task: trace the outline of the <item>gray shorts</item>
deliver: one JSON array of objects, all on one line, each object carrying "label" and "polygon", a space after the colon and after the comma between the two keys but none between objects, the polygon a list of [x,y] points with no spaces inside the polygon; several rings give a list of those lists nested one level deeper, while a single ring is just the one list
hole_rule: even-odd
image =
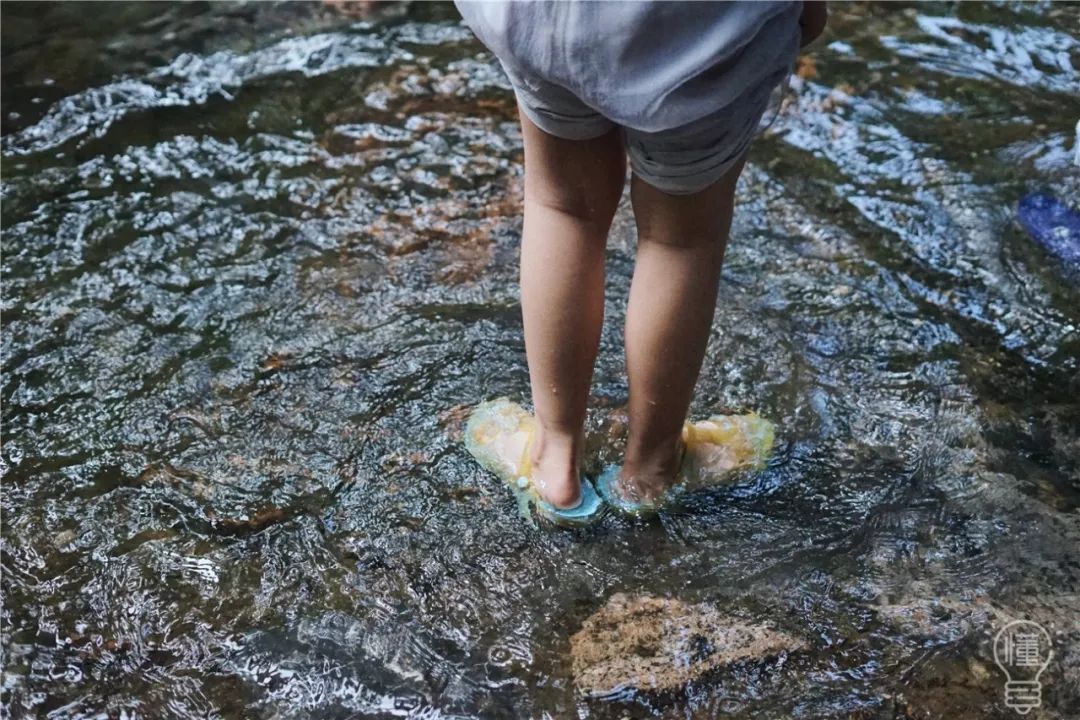
[{"label": "gray shorts", "polygon": [[[765,82],[749,89],[733,102],[716,112],[683,126],[659,132],[645,132],[623,127],[623,134],[633,172],[650,185],[666,193],[678,195],[692,194],[702,190],[721,178],[744,155],[752,141],[764,126],[762,118],[774,119],[786,88],[791,68],[780,69]],[[600,136],[618,126],[589,106],[567,89],[539,78],[525,76],[504,65],[522,112],[544,132],[563,139],[584,140]]]}]

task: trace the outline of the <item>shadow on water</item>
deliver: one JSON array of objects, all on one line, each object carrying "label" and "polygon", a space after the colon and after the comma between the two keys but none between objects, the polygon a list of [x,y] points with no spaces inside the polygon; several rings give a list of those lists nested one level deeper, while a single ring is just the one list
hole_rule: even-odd
[{"label": "shadow on water", "polygon": [[[511,496],[471,462],[459,443],[463,415],[480,398],[529,396],[515,284],[522,170],[513,99],[497,67],[446,5],[391,6],[366,17],[314,4],[6,4],[3,8],[3,632],[5,713],[15,717],[952,717],[1006,716],[989,641],[1008,618],[1028,618],[1050,629],[1057,654],[1044,676],[1042,717],[1060,717],[1080,703],[1080,338],[1080,295],[1015,224],[1016,201],[1032,189],[1080,198],[1072,129],[1080,115],[1080,14],[1074,4],[847,5],[835,9],[829,36],[805,58],[779,119],[756,146],[743,181],[717,318],[694,409],[755,408],[778,423],[781,441],[768,469],[649,524],[609,518],[587,532],[538,532],[519,520]],[[576,670],[572,642],[616,593],[679,600],[660,608],[710,607],[799,639],[775,658],[741,658],[664,687],[591,694]],[[628,206],[621,208],[610,243],[607,313],[589,430],[597,464],[615,458],[626,393],[620,336],[635,238]]]}]

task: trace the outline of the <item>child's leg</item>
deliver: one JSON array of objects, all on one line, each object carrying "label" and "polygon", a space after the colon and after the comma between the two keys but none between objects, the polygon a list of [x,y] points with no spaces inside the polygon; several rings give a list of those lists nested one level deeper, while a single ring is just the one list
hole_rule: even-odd
[{"label": "child's leg", "polygon": [[525,186],[524,223],[521,257],[521,296],[527,357],[538,427],[532,451],[533,476],[543,497],[558,508],[576,505],[580,495],[579,476],[584,418],[603,317],[605,247],[607,234],[625,183],[625,149],[618,129],[594,139],[577,141],[565,140],[543,132],[522,113],[521,118],[525,152]]},{"label": "child's leg", "polygon": [[694,195],[671,195],[655,189],[636,176],[632,179],[631,194],[638,231],[638,248],[627,313],[625,337],[630,391],[628,444],[619,483],[621,491],[634,500],[656,499],[674,480],[681,457],[681,432],[701,366],[714,313],[722,261],[733,212],[735,184],[744,164],[741,160],[721,179]]}]

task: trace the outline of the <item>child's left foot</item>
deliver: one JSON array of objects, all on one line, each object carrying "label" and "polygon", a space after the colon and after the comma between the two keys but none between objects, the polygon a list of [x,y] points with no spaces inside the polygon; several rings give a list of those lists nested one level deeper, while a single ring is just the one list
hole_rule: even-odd
[{"label": "child's left foot", "polygon": [[515,478],[522,476],[529,478],[541,499],[560,510],[572,509],[580,504],[582,496],[580,476],[576,460],[569,449],[556,447],[557,443],[545,440],[543,430],[532,417],[524,414],[524,410],[514,404],[504,405],[504,410],[514,415],[520,411],[520,423],[517,429],[511,432],[499,432],[489,439],[487,452],[504,461],[503,465],[509,472],[512,464],[517,468],[511,471]]},{"label": "child's left foot", "polygon": [[537,438],[540,434],[535,420],[518,405],[504,398],[478,405],[471,415],[466,430],[466,447],[481,465],[505,481],[514,492],[525,513],[531,503],[539,513],[557,524],[582,524],[591,520],[601,504],[590,484],[579,477],[571,455],[560,466],[558,442]]}]

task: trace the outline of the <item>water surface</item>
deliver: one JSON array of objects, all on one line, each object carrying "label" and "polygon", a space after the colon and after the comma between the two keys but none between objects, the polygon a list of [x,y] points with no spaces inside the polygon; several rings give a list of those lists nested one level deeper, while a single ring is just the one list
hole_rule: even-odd
[{"label": "water surface", "polygon": [[[1007,618],[1028,618],[1050,628],[1058,654],[1044,675],[1044,717],[1066,717],[1080,702],[1080,293],[1016,225],[1015,205],[1027,191],[1049,191],[1076,204],[1080,179],[1071,159],[1080,104],[1080,8],[1049,4],[836,6],[829,33],[805,59],[780,117],[754,149],[743,180],[716,320],[693,412],[754,408],[779,424],[779,449],[766,471],[649,524],[609,517],[589,532],[537,531],[520,520],[510,494],[472,463],[460,444],[460,422],[470,404],[501,395],[529,398],[516,283],[523,157],[512,97],[497,65],[445,5],[390,7],[363,18],[313,4],[6,4],[3,8],[3,382],[3,709],[11,717],[671,718],[754,717],[1006,717],[989,641]],[[568,637],[615,592],[711,603],[798,634],[809,647],[782,660],[737,665],[671,693],[587,698],[573,685]],[[590,418],[595,465],[618,458],[614,429],[627,398],[621,335],[635,240],[629,206],[621,208],[608,250],[607,312]]]}]

